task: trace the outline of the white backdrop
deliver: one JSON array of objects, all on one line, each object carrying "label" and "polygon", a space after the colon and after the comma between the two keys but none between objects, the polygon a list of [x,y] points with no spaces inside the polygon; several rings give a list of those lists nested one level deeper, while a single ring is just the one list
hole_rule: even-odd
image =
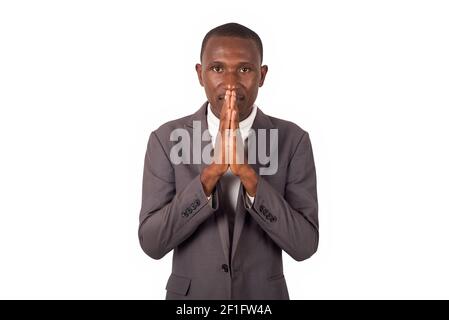
[{"label": "white backdrop", "polygon": [[320,245],[317,253],[307,261],[297,262],[284,253],[285,274],[291,299],[344,299],[449,298],[449,202],[447,198],[449,175],[448,127],[449,89],[449,3],[445,1],[274,1],[166,1],[156,4],[152,1],[1,1],[0,7],[0,299],[164,299],[166,282],[171,271],[171,253],[158,262],[146,256],[140,248],[137,237],[138,215],[140,207],[143,160],[149,134],[164,122],[192,113],[205,101],[205,95],[196,78],[193,65],[198,61],[202,37],[213,27],[231,21],[242,23],[256,31],[264,41],[264,61],[269,67],[268,76],[256,102],[265,113],[296,122],[310,133],[317,167],[320,214]]}]

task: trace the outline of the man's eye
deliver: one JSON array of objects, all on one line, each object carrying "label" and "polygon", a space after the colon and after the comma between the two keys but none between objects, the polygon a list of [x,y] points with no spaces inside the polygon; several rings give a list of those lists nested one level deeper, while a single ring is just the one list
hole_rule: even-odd
[{"label": "man's eye", "polygon": [[244,67],[240,68],[240,71],[244,73],[246,73],[250,71],[251,69],[247,67]]},{"label": "man's eye", "polygon": [[215,72],[222,72],[223,70],[221,67],[217,66],[213,66],[212,68],[211,66],[211,70]]}]

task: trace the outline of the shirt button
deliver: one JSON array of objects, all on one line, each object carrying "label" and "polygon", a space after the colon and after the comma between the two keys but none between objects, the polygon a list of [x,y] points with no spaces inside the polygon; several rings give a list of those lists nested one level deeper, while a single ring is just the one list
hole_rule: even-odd
[{"label": "shirt button", "polygon": [[222,266],[222,271],[227,272],[225,273],[229,272],[229,268],[227,264],[222,264],[221,268]]}]

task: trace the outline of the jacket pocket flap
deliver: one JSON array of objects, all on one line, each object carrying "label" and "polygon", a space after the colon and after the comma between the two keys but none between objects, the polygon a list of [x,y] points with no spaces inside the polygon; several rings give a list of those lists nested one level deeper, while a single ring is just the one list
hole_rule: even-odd
[{"label": "jacket pocket flap", "polygon": [[191,280],[191,279],[177,275],[172,273],[169,278],[166,286],[166,290],[182,295],[186,295],[190,286]]}]

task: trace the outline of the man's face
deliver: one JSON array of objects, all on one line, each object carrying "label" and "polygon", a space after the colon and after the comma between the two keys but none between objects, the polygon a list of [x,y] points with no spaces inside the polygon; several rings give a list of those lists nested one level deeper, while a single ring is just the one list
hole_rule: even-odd
[{"label": "man's face", "polygon": [[262,86],[268,69],[267,66],[261,66],[261,59],[259,51],[254,40],[234,37],[230,37],[216,36],[209,39],[206,44],[203,54],[201,64],[196,64],[196,69],[200,83],[204,87],[208,101],[210,102],[213,113],[219,118],[224,101],[225,93],[227,89],[235,90],[237,97],[237,105],[240,121],[246,118],[251,112],[251,108],[257,98],[258,88]]}]

